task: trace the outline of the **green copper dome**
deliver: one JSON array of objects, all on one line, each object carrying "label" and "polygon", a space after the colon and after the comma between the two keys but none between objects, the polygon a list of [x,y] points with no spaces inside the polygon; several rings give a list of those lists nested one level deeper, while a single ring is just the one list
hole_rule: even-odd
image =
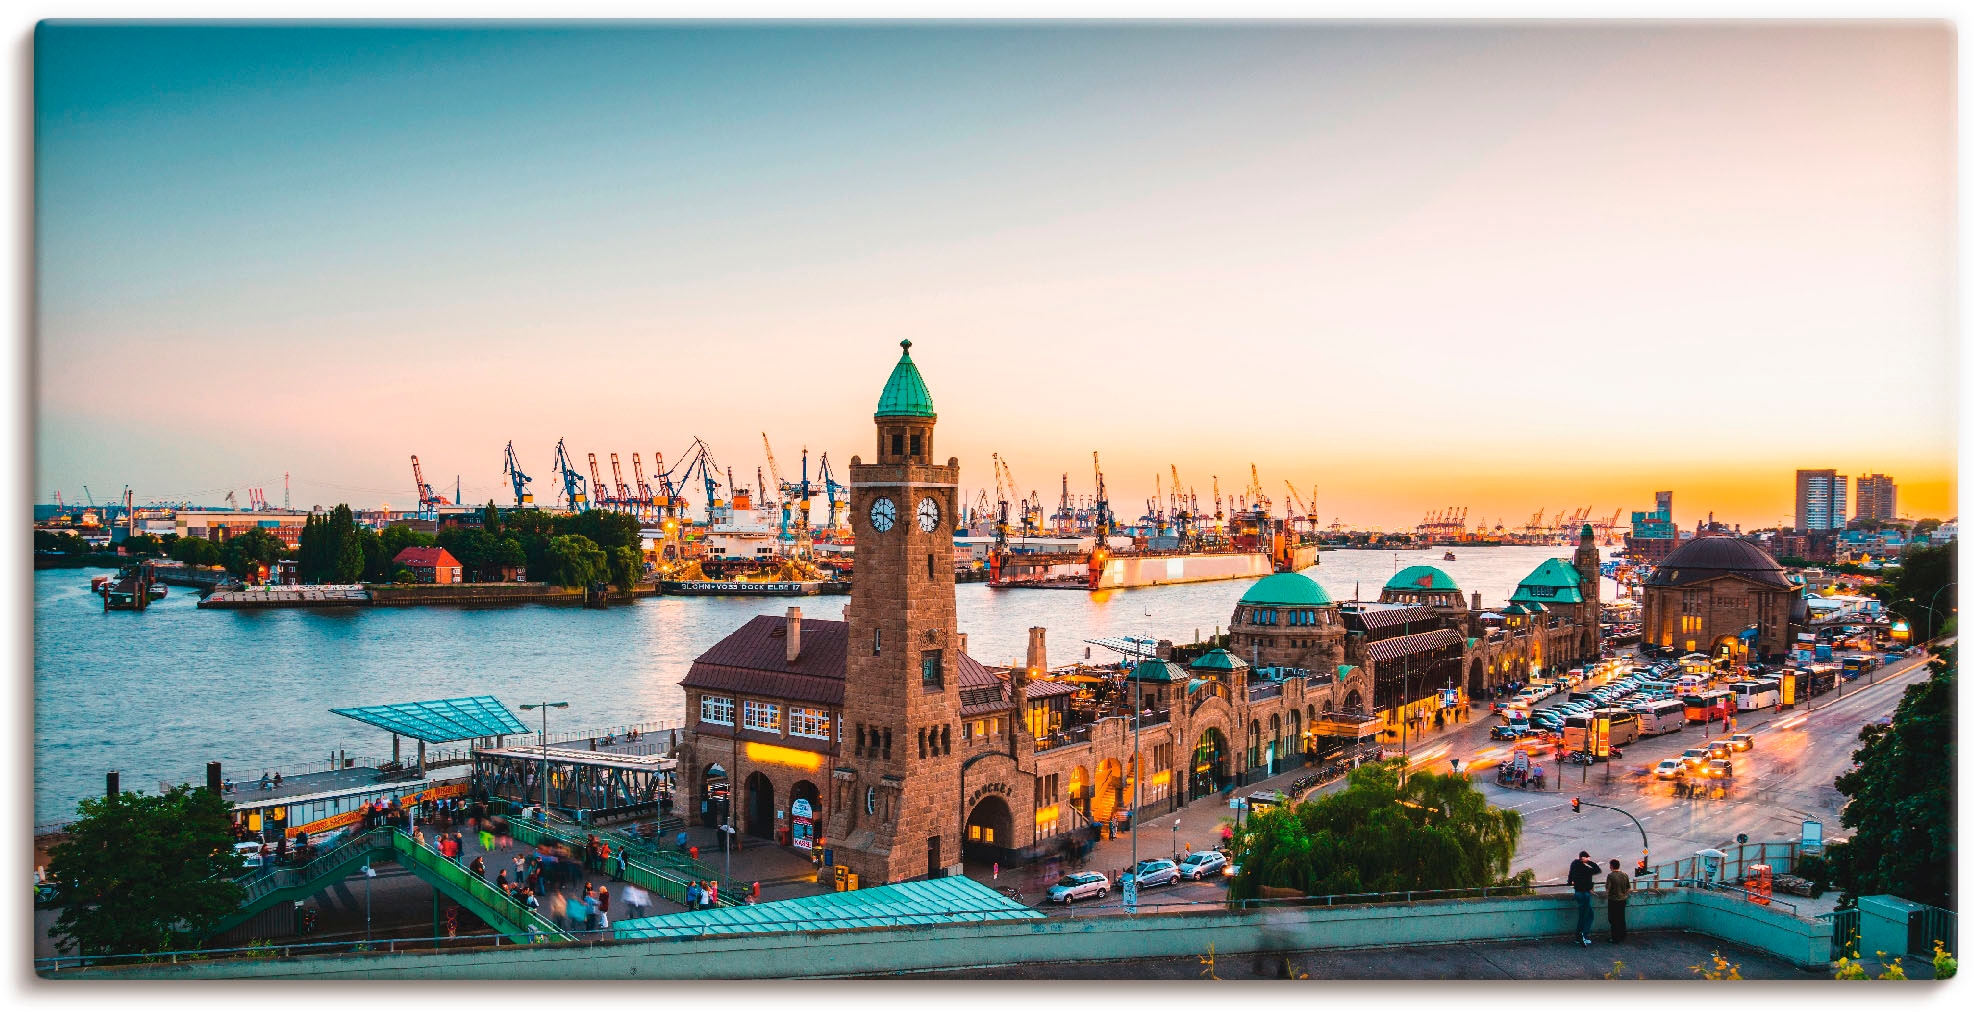
[{"label": "green copper dome", "polygon": [[1321,586],[1309,577],[1295,573],[1281,573],[1265,577],[1252,586],[1240,599],[1240,604],[1319,607],[1333,605],[1333,601]]},{"label": "green copper dome", "polygon": [[1436,591],[1459,591],[1458,587],[1452,579],[1440,569],[1426,565],[1415,565],[1401,570],[1385,585],[1385,589],[1405,591],[1431,590]]},{"label": "green copper dome", "polygon": [[875,417],[936,417],[931,396],[909,353],[911,340],[901,340],[903,352],[884,388],[875,413]]}]

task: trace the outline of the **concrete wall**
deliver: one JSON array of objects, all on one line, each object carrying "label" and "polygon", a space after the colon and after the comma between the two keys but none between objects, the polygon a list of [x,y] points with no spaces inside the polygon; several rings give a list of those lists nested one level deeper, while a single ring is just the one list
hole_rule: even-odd
[{"label": "concrete wall", "polygon": [[[301,977],[367,979],[714,979],[884,974],[929,969],[962,969],[1025,962],[1201,955],[1212,945],[1221,953],[1459,943],[1570,935],[1576,914],[1571,896],[1549,895],[1348,907],[1307,907],[1248,912],[1202,911],[926,927],[791,932],[786,934],[655,940],[598,945],[581,943],[426,954],[371,954],[132,967],[62,973],[63,978]],[[1727,894],[1688,889],[1634,894],[1629,909],[1634,930],[1689,930],[1765,951],[1803,967],[1821,967],[1828,959],[1829,927]]]},{"label": "concrete wall", "polygon": [[453,604],[468,605],[526,603],[582,602],[585,593],[582,588],[555,587],[540,583],[481,583],[477,584],[372,585],[368,587],[373,605],[380,606]]}]

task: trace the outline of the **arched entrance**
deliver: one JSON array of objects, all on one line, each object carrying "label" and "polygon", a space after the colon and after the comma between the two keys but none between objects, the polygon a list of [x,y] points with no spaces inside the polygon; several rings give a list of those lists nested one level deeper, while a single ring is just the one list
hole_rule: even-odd
[{"label": "arched entrance", "polygon": [[1296,710],[1289,714],[1288,739],[1289,758],[1295,760],[1307,750],[1301,732],[1301,714]]},{"label": "arched entrance", "polygon": [[774,832],[774,788],[766,776],[760,773],[753,773],[745,780],[743,805],[744,824],[743,831],[752,836],[770,838]]},{"label": "arched entrance", "polygon": [[730,797],[729,773],[719,764],[711,764],[704,768],[700,776],[701,794],[699,800],[699,814],[704,827],[713,828],[721,824],[726,816]]},{"label": "arched entrance", "polygon": [[1229,781],[1228,758],[1228,746],[1221,731],[1214,726],[1205,729],[1197,743],[1191,766],[1190,787],[1191,800],[1204,797],[1223,789]]},{"label": "arched entrance", "polygon": [[817,828],[823,820],[818,787],[808,781],[799,779],[792,787],[789,812],[791,823],[791,846],[809,850],[817,840]]},{"label": "arched entrance", "polygon": [[1071,771],[1067,790],[1066,801],[1082,814],[1091,819],[1090,805],[1093,781],[1092,774],[1082,764]]},{"label": "arched entrance", "polygon": [[1358,690],[1350,690],[1344,701],[1343,706],[1345,712],[1358,715],[1366,712],[1364,700]]},{"label": "arched entrance", "polygon": [[1246,772],[1260,767],[1264,758],[1260,723],[1254,719],[1248,724],[1246,762]]},{"label": "arched entrance", "polygon": [[1271,716],[1269,723],[1270,734],[1265,743],[1265,762],[1268,777],[1279,773],[1279,764],[1284,748],[1282,720],[1278,713]]},{"label": "arched entrance", "polygon": [[1469,695],[1476,700],[1487,696],[1488,690],[1485,679],[1485,665],[1482,657],[1476,657],[1471,663],[1467,681]]},{"label": "arched entrance", "polygon": [[1123,783],[1121,766],[1118,760],[1110,758],[1102,761],[1099,766],[1090,807],[1090,815],[1095,823],[1104,824],[1110,822],[1121,802],[1120,794]]},{"label": "arched entrance", "polygon": [[972,808],[966,821],[963,849],[964,861],[1013,863],[1016,846],[1013,830],[1014,823],[1011,811],[1003,797],[989,793]]}]

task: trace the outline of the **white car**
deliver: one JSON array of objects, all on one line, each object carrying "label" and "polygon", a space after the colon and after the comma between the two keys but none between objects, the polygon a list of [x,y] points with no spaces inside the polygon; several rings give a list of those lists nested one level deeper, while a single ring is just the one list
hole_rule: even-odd
[{"label": "white car", "polygon": [[1176,862],[1166,858],[1143,860],[1135,871],[1135,879],[1141,889],[1164,885],[1172,885],[1183,879],[1183,874]]},{"label": "white car", "polygon": [[243,868],[261,868],[266,863],[263,854],[263,844],[256,842],[242,842],[234,845],[233,850],[241,860]]},{"label": "white car", "polygon": [[1189,854],[1184,858],[1179,867],[1184,877],[1193,881],[1202,879],[1218,873],[1228,864],[1228,860],[1222,853],[1215,851],[1205,851]]},{"label": "white car", "polygon": [[1655,768],[1655,776],[1659,779],[1672,779],[1683,776],[1686,771],[1686,764],[1678,759],[1664,759]]},{"label": "white car", "polygon": [[1069,905],[1076,899],[1104,897],[1108,894],[1110,887],[1109,879],[1103,874],[1096,872],[1076,872],[1064,876],[1048,889],[1048,897],[1051,901]]}]

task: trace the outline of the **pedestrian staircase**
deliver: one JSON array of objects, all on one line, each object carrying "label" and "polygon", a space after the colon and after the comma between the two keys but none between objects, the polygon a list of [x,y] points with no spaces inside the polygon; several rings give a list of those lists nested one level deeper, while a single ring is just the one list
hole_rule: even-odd
[{"label": "pedestrian staircase", "polygon": [[377,828],[361,834],[300,867],[270,870],[245,883],[247,894],[240,908],[217,924],[212,933],[216,936],[279,904],[301,901],[343,881],[364,866],[380,860],[396,863],[512,941],[568,940],[571,936],[451,860],[423,846],[397,828]]},{"label": "pedestrian staircase", "polygon": [[589,835],[595,835],[608,844],[614,853],[626,855],[625,880],[678,903],[686,903],[688,886],[696,882],[718,881],[718,905],[723,906],[739,905],[748,888],[730,880],[714,869],[677,851],[656,846],[631,834],[616,830],[590,830],[560,821],[545,822],[511,816],[508,821],[509,834],[524,844],[553,843],[584,853]]}]

